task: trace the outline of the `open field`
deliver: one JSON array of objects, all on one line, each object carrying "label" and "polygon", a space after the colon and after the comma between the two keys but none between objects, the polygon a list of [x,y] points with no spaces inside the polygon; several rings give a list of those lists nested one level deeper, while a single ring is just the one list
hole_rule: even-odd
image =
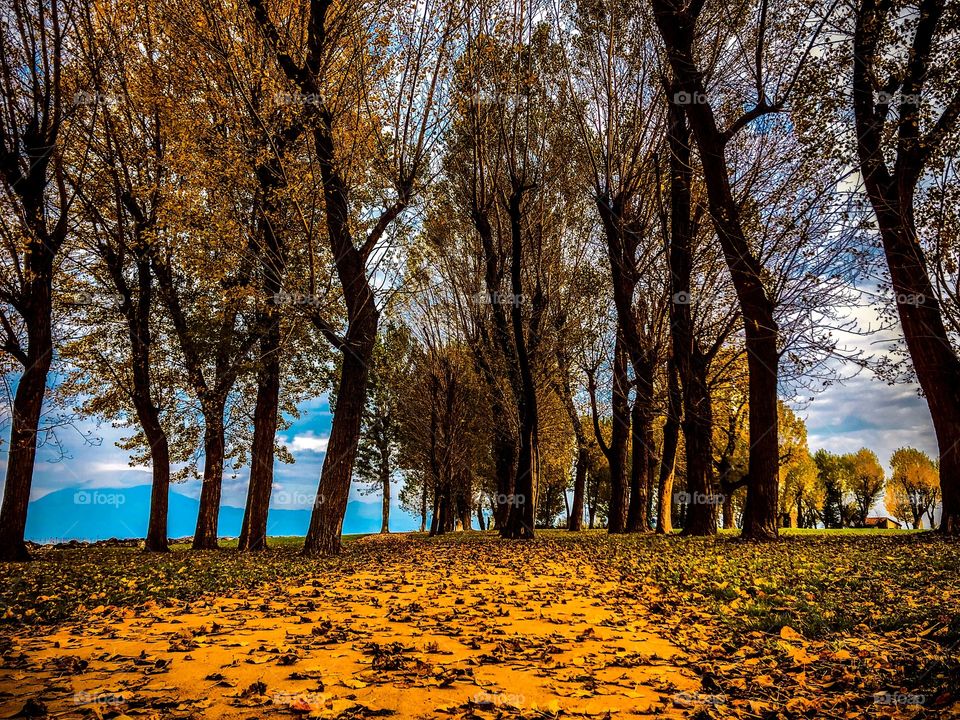
[{"label": "open field", "polygon": [[753,545],[725,535],[713,540],[543,532],[534,542],[505,542],[481,533],[430,539],[419,536],[371,536],[349,540],[341,557],[319,561],[300,557],[297,540],[279,541],[264,556],[242,556],[233,552],[145,555],[128,546],[42,550],[30,565],[3,566],[0,587],[2,716],[46,710],[54,717],[366,717],[375,716],[459,718],[649,717],[951,717],[960,712],[960,580],[960,545],[924,533],[795,533],[772,545]]}]

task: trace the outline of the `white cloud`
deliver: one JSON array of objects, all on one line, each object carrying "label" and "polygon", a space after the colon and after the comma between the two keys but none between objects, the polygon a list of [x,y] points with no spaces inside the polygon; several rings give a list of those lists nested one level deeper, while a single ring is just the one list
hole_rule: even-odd
[{"label": "white cloud", "polygon": [[295,435],[292,440],[288,441],[281,439],[288,447],[291,452],[298,452],[302,451],[306,452],[321,453],[325,452],[327,448],[329,439],[328,437],[319,437],[310,432],[303,434]]}]

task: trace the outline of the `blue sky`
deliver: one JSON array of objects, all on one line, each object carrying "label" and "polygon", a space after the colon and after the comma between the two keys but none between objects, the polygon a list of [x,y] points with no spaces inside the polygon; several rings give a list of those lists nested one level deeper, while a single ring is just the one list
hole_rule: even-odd
[{"label": "blue sky", "polygon": [[[31,496],[34,500],[62,487],[96,488],[101,487],[115,488],[149,484],[151,479],[149,466],[130,466],[127,453],[116,446],[116,442],[126,434],[124,430],[91,421],[78,425],[79,433],[71,429],[61,429],[59,436],[68,456],[58,461],[59,453],[51,448],[40,448]],[[295,459],[295,464],[276,463],[274,493],[275,504],[292,509],[311,506],[313,496],[316,492],[331,422],[329,407],[325,397],[302,404],[300,418],[280,435]],[[244,507],[248,473],[247,467],[235,474],[225,474],[223,485],[223,504]],[[197,479],[174,485],[172,490],[198,499],[202,482]],[[351,499],[379,503],[379,497],[361,495],[359,486],[351,490]],[[81,433],[87,431],[102,439],[100,446],[92,446],[84,442]],[[0,462],[5,466],[5,456]]]}]

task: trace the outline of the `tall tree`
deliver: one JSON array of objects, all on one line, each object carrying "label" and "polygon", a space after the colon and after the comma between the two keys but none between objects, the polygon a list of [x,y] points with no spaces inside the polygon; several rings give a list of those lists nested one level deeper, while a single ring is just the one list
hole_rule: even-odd
[{"label": "tall tree", "polygon": [[628,470],[628,454],[631,422],[629,396],[628,360],[621,334],[618,329],[613,350],[611,385],[611,423],[609,443],[605,437],[597,404],[597,365],[588,370],[588,390],[590,397],[595,441],[606,458],[609,469],[610,491],[607,516],[609,533],[613,534],[626,532],[629,495]]},{"label": "tall tree", "polygon": [[47,377],[53,358],[53,285],[56,265],[69,232],[72,198],[66,184],[63,148],[70,126],[68,113],[70,100],[66,82],[69,39],[74,29],[73,4],[62,0],[11,0],[4,10],[5,18],[0,28],[0,173],[3,189],[0,205],[0,232],[3,238],[2,275],[0,279],[0,324],[2,328],[2,349],[22,367],[13,403],[11,428],[2,507],[0,511],[0,560],[25,560],[30,559],[23,541]]},{"label": "tall tree", "polygon": [[[793,88],[797,66],[806,62],[810,49],[793,52],[820,29],[799,9],[782,2],[771,9],[768,0],[745,4],[736,14],[713,6],[705,13],[706,0],[652,0],[653,12],[672,78],[675,102],[683,105],[699,154],[711,217],[737,294],[743,318],[750,384],[749,423],[751,440],[743,537],[761,540],[777,537],[778,459],[777,403],[779,362],[778,327],[775,317],[775,299],[765,280],[764,258],[749,241],[742,205],[737,202],[727,152],[731,140],[753,123],[782,109]],[[731,67],[742,66],[744,77],[750,78],[752,99],[734,104],[741,109],[724,126],[716,108],[721,106],[708,95],[706,57],[717,57],[705,43],[732,47]],[[768,71],[773,62],[782,67],[778,77]],[[750,42],[728,43],[732,34]],[[782,62],[784,56],[793,58],[787,67]],[[714,22],[717,11],[725,18]]]},{"label": "tall tree", "polygon": [[841,528],[846,525],[849,515],[845,499],[849,482],[849,467],[844,457],[833,454],[821,448],[814,455],[819,481],[824,496],[822,521],[825,528]]},{"label": "tall tree", "polygon": [[[249,6],[292,91],[300,95],[322,182],[326,234],[347,315],[346,331],[341,333],[321,314],[310,318],[342,355],[337,406],[321,474],[320,491],[325,500],[314,507],[304,546],[305,554],[338,553],[365,402],[369,364],[376,341],[379,311],[367,264],[388,230],[410,203],[436,137],[435,97],[447,66],[447,49],[450,33],[447,8],[409,9],[406,14],[369,4],[338,5],[326,0],[312,0],[304,23],[292,8],[277,22],[263,0],[248,0]],[[379,161],[369,168],[380,174],[383,209],[373,222],[354,222],[358,209],[352,206],[351,187],[360,177],[350,165],[351,134],[369,137]],[[402,61],[388,67],[375,63],[376,28],[385,27],[397,33],[393,40]],[[386,100],[389,117],[373,110]],[[327,72],[336,66],[346,74]],[[291,32],[292,25],[303,32]]]},{"label": "tall tree", "polygon": [[381,492],[382,508],[381,533],[388,533],[391,501],[391,484],[397,465],[398,446],[401,436],[400,406],[408,385],[412,380],[412,342],[408,328],[395,322],[389,322],[381,331],[372,359],[370,383],[355,471],[356,479]]},{"label": "tall tree", "polygon": [[[158,20],[148,5],[131,14],[109,5],[86,9],[80,16],[82,66],[93,87],[79,98],[77,118],[86,125],[90,143],[75,150],[74,168],[88,166],[89,182],[75,182],[83,215],[82,226],[90,231],[91,258],[99,262],[99,289],[117,297],[116,307],[125,324],[129,350],[122,367],[130,366],[129,374],[103,364],[116,362],[114,358],[103,355],[100,333],[92,335],[80,352],[100,356],[98,377],[108,376],[133,406],[142,431],[153,476],[149,519],[145,547],[149,551],[168,551],[167,515],[171,452],[165,418],[163,395],[169,388],[157,387],[158,369],[164,365],[157,360],[156,303],[156,285],[151,263],[150,243],[155,242],[169,185],[166,152],[169,121],[159,94],[170,90],[169,75],[161,70],[157,59]],[[97,393],[93,402],[99,404],[109,393]]]},{"label": "tall tree", "polygon": [[899,449],[892,454],[890,461],[892,472],[886,491],[885,502],[888,511],[899,520],[910,523],[914,529],[920,528],[925,514],[931,514],[939,499],[939,479],[936,466],[926,453],[914,448],[905,447]]},{"label": "tall tree", "polygon": [[856,135],[856,152],[863,181],[879,229],[903,333],[917,377],[928,404],[940,448],[943,503],[940,530],[948,535],[960,535],[960,359],[947,331],[942,310],[930,274],[930,265],[918,234],[915,203],[919,184],[956,142],[960,119],[960,93],[956,89],[958,58],[951,40],[957,32],[957,8],[944,0],[921,0],[917,2],[892,2],[885,0],[862,0],[854,5],[853,71],[851,78]]},{"label": "tall tree", "polygon": [[658,460],[652,427],[658,410],[655,405],[657,369],[663,357],[666,307],[662,268],[656,261],[662,251],[655,209],[655,158],[659,149],[663,113],[650,92],[655,56],[649,33],[649,17],[617,1],[576,5],[567,42],[572,46],[568,84],[577,96],[578,124],[588,182],[605,241],[617,319],[633,373],[631,478],[627,519],[627,531],[649,531],[648,507]]}]

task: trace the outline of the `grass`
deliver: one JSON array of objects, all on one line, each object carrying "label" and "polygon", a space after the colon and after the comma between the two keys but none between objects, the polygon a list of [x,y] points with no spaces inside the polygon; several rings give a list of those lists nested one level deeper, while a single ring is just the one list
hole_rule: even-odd
[{"label": "grass", "polygon": [[[950,637],[960,639],[960,598],[956,573],[960,563],[960,544],[923,532],[860,530],[786,530],[778,543],[748,544],[725,532],[715,538],[612,536],[597,530],[575,535],[560,531],[541,531],[533,544],[541,550],[545,544],[563,553],[586,548],[602,575],[642,576],[662,589],[703,605],[732,629],[774,631],[788,621],[813,638],[862,625],[880,631],[948,622]],[[317,559],[300,556],[301,538],[273,538],[269,550],[260,554],[238,554],[235,541],[224,541],[221,551],[194,552],[185,544],[174,544],[168,554],[146,554],[132,547],[92,546],[64,549],[42,548],[30,564],[0,564],[0,618],[7,622],[54,622],[66,620],[97,605],[134,606],[148,601],[189,600],[284,580],[295,582],[321,570],[341,569],[346,572],[363,564],[365,550],[354,536],[344,538],[344,552],[337,558]],[[501,543],[493,533],[474,532],[423,540],[429,547],[481,543],[494,553],[498,547],[518,548],[522,543]]]},{"label": "grass", "polygon": [[960,687],[957,648],[960,644],[960,543],[929,532],[860,530],[831,531],[787,530],[777,543],[749,543],[727,532],[711,538],[541,531],[534,541],[502,541],[493,533],[470,532],[435,538],[413,535],[384,542],[345,538],[342,555],[331,559],[302,557],[300,538],[271,539],[271,549],[259,554],[241,554],[227,541],[221,551],[194,552],[181,543],[165,554],[146,554],[133,547],[101,546],[38,550],[29,564],[0,564],[0,637],[21,627],[80,621],[89,613],[101,614],[111,607],[178,606],[211,596],[228,596],[255,589],[278,597],[288,588],[385,566],[394,567],[428,558],[449,573],[493,572],[528,576],[560,557],[586,563],[610,585],[600,592],[609,607],[641,607],[655,630],[693,653],[704,678],[721,678],[724,692],[732,697],[805,698],[820,716],[822,698],[842,695],[843,688],[854,689],[839,707],[861,707],[864,689],[905,688],[924,692],[938,707],[960,702],[949,688]]}]

